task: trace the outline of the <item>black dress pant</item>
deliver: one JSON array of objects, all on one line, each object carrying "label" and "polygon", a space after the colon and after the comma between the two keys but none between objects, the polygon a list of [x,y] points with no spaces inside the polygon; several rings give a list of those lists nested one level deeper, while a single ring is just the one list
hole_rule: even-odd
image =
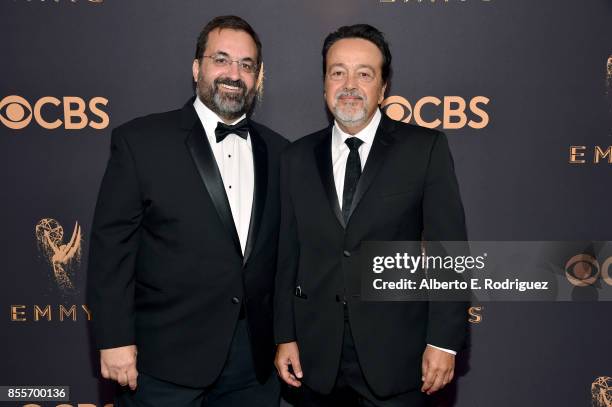
[{"label": "black dress pant", "polygon": [[345,319],[343,342],[339,371],[334,388],[328,396],[316,392],[303,384],[298,390],[298,407],[375,407],[427,407],[427,396],[419,390],[404,393],[387,398],[380,398],[375,395],[365,380],[357,356],[349,322]]},{"label": "black dress pant", "polygon": [[280,383],[276,374],[272,374],[266,383],[260,384],[255,375],[247,329],[246,320],[239,320],[236,327],[226,363],[218,379],[210,386],[203,388],[194,388],[182,386],[161,380],[139,371],[137,389],[133,391],[122,387],[115,401],[115,407],[242,407],[246,406],[259,407],[278,407],[280,396]]}]

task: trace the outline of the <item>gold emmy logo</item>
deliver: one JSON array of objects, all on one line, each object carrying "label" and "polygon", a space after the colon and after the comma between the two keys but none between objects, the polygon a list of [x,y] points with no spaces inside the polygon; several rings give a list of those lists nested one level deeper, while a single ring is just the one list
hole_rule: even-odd
[{"label": "gold emmy logo", "polygon": [[[569,164],[582,164],[591,163],[596,164],[603,163],[612,164],[612,145],[606,146],[596,145],[592,146],[580,145],[571,145],[569,148]],[[612,113],[612,54],[606,59],[606,67],[605,82],[606,86],[605,93],[609,102],[609,109]]]},{"label": "gold emmy logo", "polygon": [[44,218],[39,221],[35,228],[35,233],[39,249],[41,253],[52,267],[53,277],[61,291],[70,291],[74,290],[73,276],[76,270],[80,267],[82,239],[81,228],[76,221],[70,240],[64,244],[64,230],[57,220],[50,218]]},{"label": "gold emmy logo", "polygon": [[595,407],[612,407],[612,377],[607,377],[603,376],[598,378],[591,384],[592,406]]},{"label": "gold emmy logo", "polygon": [[[407,123],[414,121],[417,125],[430,128],[459,129],[467,126],[473,129],[481,129],[488,126],[490,119],[484,108],[491,100],[484,96],[476,96],[468,100],[459,96],[445,96],[441,99],[433,96],[422,97],[413,105],[405,97],[394,95],[386,98],[381,104],[381,108],[390,119]],[[434,117],[426,117],[425,111],[429,115]]]}]

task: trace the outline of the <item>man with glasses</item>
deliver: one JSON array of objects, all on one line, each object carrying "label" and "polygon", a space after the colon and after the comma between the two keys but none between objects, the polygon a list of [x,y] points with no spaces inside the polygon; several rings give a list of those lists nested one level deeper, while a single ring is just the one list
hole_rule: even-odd
[{"label": "man with glasses", "polygon": [[272,294],[277,254],[279,213],[279,156],[287,141],[269,129],[247,118],[261,85],[262,71],[261,42],[247,21],[235,16],[223,16],[211,20],[200,33],[192,69],[197,94],[181,109],[136,119],[116,128],[111,137],[111,154],[98,197],[92,230],[89,260],[88,302],[93,312],[93,333],[101,358],[102,376],[117,381],[123,388],[116,401],[116,406],[273,406],[279,403],[279,379],[273,374]]}]

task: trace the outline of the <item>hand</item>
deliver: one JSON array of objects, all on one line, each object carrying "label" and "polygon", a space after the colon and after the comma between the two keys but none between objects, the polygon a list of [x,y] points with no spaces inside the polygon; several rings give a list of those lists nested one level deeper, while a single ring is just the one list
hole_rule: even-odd
[{"label": "hand", "polygon": [[[293,342],[278,344],[275,360],[275,366],[280,377],[289,385],[295,387],[301,387],[301,382],[297,379],[301,379],[303,376],[299,358],[299,351],[297,342],[293,341]],[[293,374],[289,370],[289,366],[292,366]]]},{"label": "hand", "polygon": [[430,395],[439,390],[452,381],[454,375],[455,355],[432,347],[428,345],[423,353],[422,366],[422,379],[423,383],[421,391]]},{"label": "hand", "polygon": [[138,373],[136,367],[136,363],[137,349],[136,345],[130,345],[121,347],[100,350],[101,364],[101,373],[104,378],[113,380],[118,382],[121,386],[125,386],[129,384],[130,390],[135,390],[137,386],[137,379]]}]

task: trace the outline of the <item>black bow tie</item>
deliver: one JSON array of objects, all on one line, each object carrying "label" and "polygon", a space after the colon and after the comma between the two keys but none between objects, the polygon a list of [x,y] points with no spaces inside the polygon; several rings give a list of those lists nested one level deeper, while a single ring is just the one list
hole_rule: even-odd
[{"label": "black bow tie", "polygon": [[222,141],[230,134],[235,134],[242,138],[246,141],[249,130],[249,126],[246,118],[233,125],[228,125],[219,121],[215,130],[216,142],[218,143]]}]

